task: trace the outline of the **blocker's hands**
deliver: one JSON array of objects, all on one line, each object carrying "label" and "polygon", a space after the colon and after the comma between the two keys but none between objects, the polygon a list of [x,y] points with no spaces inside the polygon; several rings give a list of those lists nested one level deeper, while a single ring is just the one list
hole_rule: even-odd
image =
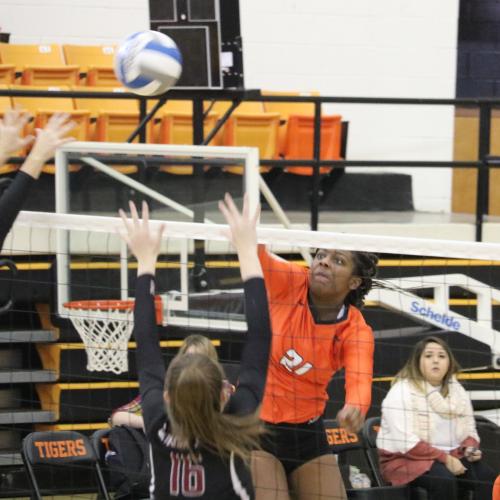
[{"label": "blocker's hands", "polygon": [[76,123],[69,120],[70,115],[66,113],[56,113],[50,117],[46,126],[42,129],[36,129],[36,137],[35,142],[31,151],[28,157],[35,159],[40,162],[44,163],[53,157],[56,149],[60,146],[68,142],[75,140],[73,137],[66,137],[67,134],[75,127]]},{"label": "blocker's hands", "polygon": [[164,225],[160,226],[159,230],[153,231],[149,225],[149,209],[146,202],[142,202],[142,220],[140,220],[135,204],[131,200],[129,204],[131,215],[131,220],[127,218],[125,212],[120,209],[119,213],[124,225],[123,231],[120,234],[122,238],[127,244],[131,252],[136,258],[138,262],[138,276],[144,274],[152,274],[154,275],[162,237],[165,227]]},{"label": "blocker's hands", "polygon": [[223,201],[219,201],[219,208],[229,226],[229,232],[228,237],[238,252],[245,250],[256,251],[257,245],[257,241],[256,228],[260,213],[260,204],[257,208],[253,216],[250,216],[249,202],[247,194],[244,195],[243,208],[241,214],[239,211],[230,194],[226,193]]},{"label": "blocker's hands", "polygon": [[229,227],[227,236],[237,250],[240,267],[240,271],[243,282],[253,277],[262,277],[263,273],[258,256],[257,249],[257,234],[256,227],[260,212],[260,206],[258,206],[254,214],[250,215],[248,196],[244,197],[243,209],[241,213],[239,211],[230,195],[226,193],[224,200],[219,202],[219,208],[224,216]]},{"label": "blocker's hands", "polygon": [[358,408],[350,405],[345,405],[338,413],[336,418],[339,426],[344,428],[350,432],[356,433],[359,432],[363,425],[365,420],[365,418],[361,412]]},{"label": "blocker's hands", "polygon": [[22,138],[22,133],[24,128],[31,118],[30,114],[18,108],[6,110],[3,118],[0,122],[0,156],[5,160],[14,153],[27,146],[34,140],[34,136],[30,135]]}]

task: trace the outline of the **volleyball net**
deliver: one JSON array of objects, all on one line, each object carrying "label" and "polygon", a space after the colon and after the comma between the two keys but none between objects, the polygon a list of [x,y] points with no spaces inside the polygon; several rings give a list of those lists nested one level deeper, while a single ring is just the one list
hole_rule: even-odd
[{"label": "volleyball net", "polygon": [[[5,389],[15,411],[31,410],[25,420],[4,419],[4,430],[20,436],[27,431],[77,430],[88,434],[105,427],[112,411],[136,397],[138,389],[132,333],[136,263],[117,234],[123,223],[116,213],[116,208],[127,208],[127,199],[146,200],[152,207],[150,226],[155,230],[162,224],[166,225],[156,272],[158,338],[166,362],[173,356],[185,337],[196,332],[212,339],[229,379],[235,383],[246,327],[239,265],[215,205],[228,187],[240,207],[243,193],[247,192],[254,207],[265,189],[259,177],[257,153],[252,149],[126,145],[97,145],[89,143],[64,146],[56,158],[56,213],[22,211],[4,246],[4,253],[13,255],[19,270],[13,280],[14,308],[1,318],[3,330],[10,330],[10,342],[16,343],[16,331],[33,330],[29,350],[28,390],[20,390],[13,377],[6,381]],[[275,225],[258,227],[258,241],[296,266],[291,272],[301,273],[318,248],[375,253],[379,256],[378,274],[361,310],[375,337],[374,378],[369,416],[380,415],[381,404],[395,374],[404,365],[417,341],[431,335],[445,339],[463,368],[459,377],[473,401],[474,409],[495,420],[500,409],[500,244],[286,229],[286,217],[271,198],[265,198],[270,209],[275,209]],[[187,204],[182,193],[165,194],[171,171],[155,190],[146,178],[126,176],[118,166],[139,160],[157,176],[161,165],[199,164],[203,172],[239,165],[246,174],[226,184],[221,177],[212,195]],[[86,193],[73,184],[69,164],[84,165],[127,187],[126,195],[99,210],[99,200],[85,199]],[[345,401],[345,373],[340,369],[329,386],[326,419],[333,419]],[[47,329],[58,333],[48,341],[36,332]],[[328,434],[331,445],[340,434]],[[197,183],[194,175],[185,182]],[[270,303],[271,308],[284,304]]]}]

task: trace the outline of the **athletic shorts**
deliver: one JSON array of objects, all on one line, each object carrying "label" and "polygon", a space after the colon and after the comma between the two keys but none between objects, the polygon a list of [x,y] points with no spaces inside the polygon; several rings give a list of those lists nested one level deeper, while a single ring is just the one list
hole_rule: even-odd
[{"label": "athletic shorts", "polygon": [[323,419],[321,417],[311,422],[296,424],[280,423],[278,424],[266,423],[266,428],[267,432],[262,439],[262,449],[278,458],[284,467],[286,474],[288,475],[300,466],[320,456],[329,454],[330,451],[326,436]]}]

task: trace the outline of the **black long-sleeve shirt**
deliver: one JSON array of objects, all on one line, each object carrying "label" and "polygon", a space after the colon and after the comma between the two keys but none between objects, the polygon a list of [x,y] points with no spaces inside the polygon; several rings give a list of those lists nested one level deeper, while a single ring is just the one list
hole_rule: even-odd
[{"label": "black long-sleeve shirt", "polygon": [[[196,498],[226,500],[239,499],[254,499],[254,494],[250,472],[245,464],[232,454],[230,459],[225,459],[200,445],[196,451],[203,459],[193,464],[187,450],[177,447],[168,422],[163,395],[165,371],[157,336],[154,301],[154,279],[152,275],[142,275],[137,279],[134,318],[134,333],[137,344],[136,355],[145,429],[151,447],[152,469],[151,498],[158,500],[173,498]],[[263,278],[253,278],[244,282],[246,314],[248,329],[246,344],[242,355],[238,387],[223,411],[236,415],[244,415],[255,411],[260,403],[264,392],[271,339],[271,330],[265,285]]]},{"label": "black long-sleeve shirt", "polygon": [[30,188],[35,181],[35,179],[29,175],[21,171],[19,171],[13,181],[3,193],[0,197],[0,250],[3,248],[4,241],[12,226],[25,200]]}]

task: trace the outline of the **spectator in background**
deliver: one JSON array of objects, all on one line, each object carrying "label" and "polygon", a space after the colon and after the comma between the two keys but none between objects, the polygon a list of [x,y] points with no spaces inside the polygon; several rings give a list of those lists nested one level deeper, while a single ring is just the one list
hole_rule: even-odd
[{"label": "spectator in background", "polygon": [[416,344],[408,361],[396,377],[390,390],[382,404],[381,428],[377,438],[381,470],[384,479],[394,485],[408,484],[412,487],[426,488],[430,500],[456,499],[460,490],[473,490],[475,500],[492,498],[492,489],[495,473],[483,462],[471,402],[468,395],[456,378],[459,367],[448,345],[439,337],[427,337]]},{"label": "spectator in background", "polygon": [[[141,397],[139,395],[128,403],[114,410],[109,420],[110,426],[128,426],[141,429],[144,429],[144,423],[142,415]],[[179,350],[177,355],[187,354],[204,354],[214,361],[218,363],[218,357],[217,352],[211,341],[205,336],[197,334],[186,336]],[[235,388],[225,379],[224,383],[228,397],[234,392]]]}]

